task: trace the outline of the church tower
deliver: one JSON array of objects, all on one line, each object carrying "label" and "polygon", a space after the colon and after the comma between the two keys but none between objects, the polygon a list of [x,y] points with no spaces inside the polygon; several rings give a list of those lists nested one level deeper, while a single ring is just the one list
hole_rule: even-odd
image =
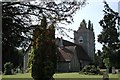
[{"label": "church tower", "polygon": [[78,30],[74,32],[74,43],[79,45],[83,47],[83,48],[89,56],[91,59],[92,60],[94,61],[95,47],[94,36],[94,32],[88,29],[87,29],[85,20],[83,20],[80,24],[80,26]]}]

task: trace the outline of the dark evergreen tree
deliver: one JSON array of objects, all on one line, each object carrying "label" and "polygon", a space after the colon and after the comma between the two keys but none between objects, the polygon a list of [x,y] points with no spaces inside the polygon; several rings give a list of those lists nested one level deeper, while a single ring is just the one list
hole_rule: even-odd
[{"label": "dark evergreen tree", "polygon": [[102,11],[104,11],[104,16],[102,20],[101,19],[99,23],[102,28],[103,28],[101,34],[98,35],[98,42],[99,42],[104,45],[103,48],[103,55],[104,61],[108,68],[109,67],[118,65],[120,64],[115,64],[115,62],[118,63],[120,58],[118,58],[119,56],[115,59],[116,58],[112,56],[115,55],[117,55],[119,51],[120,46],[120,42],[118,38],[119,34],[118,36],[117,29],[117,21],[120,17],[119,17],[117,12],[113,11],[106,2],[104,2],[105,4],[104,8],[106,9]]},{"label": "dark evergreen tree", "polygon": [[94,31],[93,28],[93,23],[91,23],[90,19],[88,22],[88,29],[92,31]]},{"label": "dark evergreen tree", "polygon": [[92,22],[91,27],[91,31],[94,31],[93,24]]},{"label": "dark evergreen tree", "polygon": [[88,28],[90,31],[91,27],[91,21],[89,19],[88,24]]},{"label": "dark evergreen tree", "polygon": [[38,28],[39,29],[36,29],[33,37],[34,37],[33,47],[34,51],[33,54],[34,52],[33,56],[34,54],[32,65],[32,77],[36,80],[50,80],[55,72],[56,68],[56,53],[55,49],[56,51],[55,40],[55,29],[54,24],[51,24],[47,30],[47,26],[46,17],[43,17],[43,21],[42,19],[41,24]]}]

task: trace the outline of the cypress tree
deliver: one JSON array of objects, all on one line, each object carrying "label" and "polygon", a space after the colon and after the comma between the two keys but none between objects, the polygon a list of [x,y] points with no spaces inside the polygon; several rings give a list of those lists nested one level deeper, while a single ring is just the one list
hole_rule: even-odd
[{"label": "cypress tree", "polygon": [[51,79],[54,73],[55,73],[56,65],[56,53],[55,49],[56,51],[55,42],[55,31],[54,26],[52,23],[47,30],[47,27],[46,16],[45,18],[44,16],[41,22],[41,24],[38,29],[36,29],[34,37],[33,35],[34,40],[33,44],[34,52],[34,56],[32,64],[32,76],[34,79],[35,80],[47,80]]}]

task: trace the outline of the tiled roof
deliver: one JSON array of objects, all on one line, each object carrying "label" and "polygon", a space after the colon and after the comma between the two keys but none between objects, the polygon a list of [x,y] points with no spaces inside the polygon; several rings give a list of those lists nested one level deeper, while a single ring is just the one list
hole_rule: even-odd
[{"label": "tiled roof", "polygon": [[57,61],[71,61],[72,58],[74,53],[66,48],[65,47],[63,48],[58,48],[58,58],[59,60]]},{"label": "tiled roof", "polygon": [[72,57],[73,57],[75,52],[76,52],[78,59],[81,60],[91,61],[90,57],[88,55],[81,46],[65,40],[63,40],[63,43],[64,47],[63,48],[59,48],[58,46],[58,61],[71,61]]},{"label": "tiled roof", "polygon": [[[69,41],[65,40],[63,40],[63,45],[66,46],[75,46],[75,44]],[[60,38],[56,38],[56,42],[57,40],[60,41]],[[56,44],[59,45],[59,43]]]}]

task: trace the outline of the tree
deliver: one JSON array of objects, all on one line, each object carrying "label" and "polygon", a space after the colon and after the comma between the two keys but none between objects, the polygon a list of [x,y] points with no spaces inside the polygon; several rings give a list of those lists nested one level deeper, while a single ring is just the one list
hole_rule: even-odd
[{"label": "tree", "polygon": [[[103,29],[101,33],[101,34],[98,35],[98,43],[99,41],[102,45],[103,43],[103,55],[104,61],[106,65],[106,67],[110,67],[114,65],[115,63],[114,64],[113,59],[115,62],[118,62],[118,58],[117,58],[114,60],[112,56],[111,58],[111,55],[116,55],[118,53],[120,45],[120,40],[119,42],[118,36],[119,36],[117,32],[117,27],[119,24],[118,25],[119,21],[117,24],[117,20],[120,19],[120,16],[119,18],[118,13],[112,10],[107,3],[108,2],[104,2],[105,6],[104,5],[105,10],[103,10],[104,12],[104,16],[102,20],[101,19],[99,23],[100,25]],[[118,65],[120,64],[115,64]]]},{"label": "tree", "polygon": [[[54,52],[55,54],[54,46],[55,48],[54,39],[55,32],[54,31],[56,26],[55,25],[55,24],[60,23],[71,23],[73,20],[73,14],[83,5],[84,5],[86,0],[83,0],[83,2],[78,2],[74,0],[75,1],[70,2],[66,1],[62,1],[58,3],[59,2],[53,1],[51,2],[47,1],[43,1],[35,2],[37,1],[31,2],[4,2],[2,5],[3,10],[2,8],[3,15],[2,13],[3,29],[3,42],[2,42],[4,46],[3,49],[7,47],[9,52],[9,48],[12,47],[24,47],[25,50],[27,48],[29,44],[32,44],[34,56],[33,60],[32,73],[32,77],[36,80],[40,80],[38,79],[45,80],[43,79],[49,80],[52,76],[54,74],[55,64],[55,58],[52,58],[55,56]],[[8,54],[7,53],[4,49],[4,54]],[[52,72],[48,72],[49,70],[50,68]],[[45,43],[49,44],[46,47]],[[37,70],[40,70],[44,73],[42,73]],[[35,22],[37,23],[33,25],[33,22]],[[7,36],[6,33],[9,33]],[[49,51],[49,57],[48,54],[47,54]],[[38,25],[41,24],[40,26]],[[10,53],[12,54],[11,51]],[[50,57],[51,55],[51,59]],[[50,25],[52,26],[49,26]],[[47,58],[48,57],[50,58]],[[49,60],[46,60],[47,59]],[[39,63],[41,64],[38,64]],[[43,66],[45,67],[42,67]]]},{"label": "tree", "polygon": [[99,49],[95,55],[95,64],[100,67],[102,68],[103,66],[103,62],[102,53]]},{"label": "tree", "polygon": [[46,17],[43,17],[43,21],[42,19],[41,24],[39,27],[39,29],[35,30],[35,33],[34,33],[36,37],[33,36],[34,40],[33,44],[34,54],[32,65],[32,76],[35,80],[39,80],[39,79],[43,80],[47,80],[51,79],[54,73],[55,73],[56,67],[56,53],[55,49],[56,51],[55,40],[55,31],[54,26],[52,23],[48,29],[47,30],[47,26]]},{"label": "tree", "polygon": [[93,23],[91,23],[90,19],[88,22],[88,29],[92,31],[94,31],[93,28]]}]

